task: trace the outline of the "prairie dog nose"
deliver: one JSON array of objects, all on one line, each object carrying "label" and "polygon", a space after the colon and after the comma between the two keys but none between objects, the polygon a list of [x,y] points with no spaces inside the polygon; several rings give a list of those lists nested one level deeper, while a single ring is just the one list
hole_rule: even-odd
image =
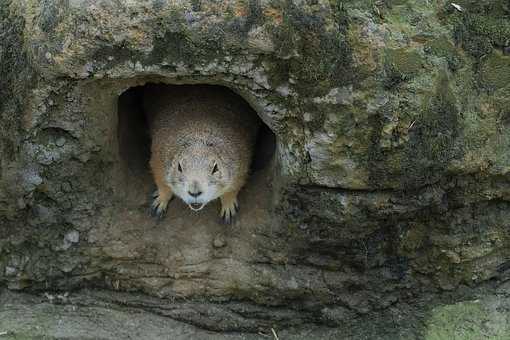
[{"label": "prairie dog nose", "polygon": [[191,196],[196,198],[197,197],[201,195],[202,193],[201,191],[195,192],[188,191],[188,194]]}]

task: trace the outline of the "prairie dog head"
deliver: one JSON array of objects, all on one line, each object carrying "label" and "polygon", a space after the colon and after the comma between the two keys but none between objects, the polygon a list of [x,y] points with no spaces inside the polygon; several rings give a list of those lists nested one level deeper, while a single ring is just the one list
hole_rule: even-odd
[{"label": "prairie dog head", "polygon": [[214,148],[203,146],[188,148],[175,156],[167,170],[167,181],[174,194],[180,197],[192,210],[197,211],[201,210],[206,204],[224,194],[225,190],[232,181],[232,175],[230,170],[226,166],[220,157],[214,152]]}]

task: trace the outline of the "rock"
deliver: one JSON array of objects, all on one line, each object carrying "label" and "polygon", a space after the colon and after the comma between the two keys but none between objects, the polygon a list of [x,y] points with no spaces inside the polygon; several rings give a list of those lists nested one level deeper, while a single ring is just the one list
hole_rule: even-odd
[{"label": "rock", "polygon": [[219,235],[218,235],[214,238],[213,245],[216,248],[221,248],[225,246],[226,244],[226,243],[223,237]]},{"label": "rock", "polygon": [[75,244],[79,242],[80,236],[79,232],[75,230],[72,230],[65,234],[63,242],[62,249],[66,250],[70,248],[73,244]]},{"label": "rock", "polygon": [[493,297],[480,300],[458,302],[460,303],[438,307],[433,310],[428,322],[424,339],[430,340],[439,339],[491,339],[506,338],[510,331],[508,313],[509,307],[509,303],[508,299],[500,299]]},{"label": "rock", "polygon": [[37,170],[28,170],[22,174],[23,186],[26,192],[27,191],[32,191],[38,186],[43,183],[43,179],[41,177],[36,171]]},{"label": "rock", "polygon": [[327,324],[329,324],[333,326],[337,326],[342,325],[347,320],[351,319],[353,316],[353,312],[343,307],[336,307],[332,308],[325,308],[321,310],[321,316]]},{"label": "rock", "polygon": [[16,268],[10,266],[6,266],[5,269],[5,275],[7,276],[11,276],[15,275],[17,271]]}]

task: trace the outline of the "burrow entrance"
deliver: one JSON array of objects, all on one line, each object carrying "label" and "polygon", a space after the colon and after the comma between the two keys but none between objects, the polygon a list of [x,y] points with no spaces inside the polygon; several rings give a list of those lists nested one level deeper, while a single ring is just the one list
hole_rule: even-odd
[{"label": "burrow entrance", "polygon": [[[118,101],[118,147],[125,187],[121,189],[126,200],[131,202],[131,206],[141,202],[140,196],[145,205],[149,205],[151,193],[156,189],[149,167],[151,140],[148,118],[143,109],[143,95],[149,83],[142,86],[131,87],[120,95]],[[239,114],[255,116],[261,123],[258,129],[258,135],[251,166],[251,173],[247,183],[240,194],[240,199],[245,202],[241,210],[242,215],[246,216],[250,214],[250,208],[253,204],[254,195],[253,191],[257,191],[256,197],[270,200],[272,195],[258,193],[258,191],[270,191],[269,187],[274,173],[274,162],[276,147],[276,137],[269,127],[262,122],[255,110],[251,109],[247,112],[241,112]],[[234,92],[227,87],[216,85],[178,85],[158,84],[157,86],[166,86],[169,94],[173,89],[182,86],[200,87],[201,91],[221,90],[230,95]],[[175,199],[170,205],[177,205],[176,209],[185,209],[183,202],[174,203],[180,199]],[[219,209],[219,202],[211,202],[215,209]]]}]

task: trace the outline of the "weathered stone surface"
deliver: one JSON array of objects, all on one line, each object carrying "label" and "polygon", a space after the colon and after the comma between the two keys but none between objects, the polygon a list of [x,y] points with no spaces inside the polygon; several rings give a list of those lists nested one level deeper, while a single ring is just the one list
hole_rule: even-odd
[{"label": "weathered stone surface", "polygon": [[[291,1],[282,3],[259,1],[110,1],[86,0],[8,1],[0,2],[0,283],[11,289],[34,291],[98,287],[127,292],[140,291],[164,301],[187,301],[222,321],[199,325],[220,330],[254,331],[271,323],[290,328],[301,322],[352,326],[365,315],[387,316],[429,296],[439,305],[446,293],[510,278],[510,83],[507,76],[510,71],[510,9],[507,1],[456,1],[457,8],[447,1]],[[217,223],[217,205],[211,204],[200,214],[193,214],[176,201],[171,204],[168,217],[158,223],[146,214],[153,185],[145,163],[147,138],[128,117],[136,117],[137,93],[124,91],[150,82],[215,84],[228,87],[246,99],[275,135],[277,147],[272,164],[255,173],[241,196],[242,213],[234,226],[227,227]],[[216,306],[241,304],[252,307],[242,323]],[[196,323],[200,314],[178,309],[168,317]]]},{"label": "weathered stone surface", "polygon": [[[271,307],[272,318],[258,324],[253,321],[264,316],[264,308],[242,303],[228,305],[169,301],[132,293],[128,294],[96,290],[85,290],[78,293],[46,293],[39,295],[29,295],[6,290],[0,294],[0,333],[3,339],[140,339],[232,339],[241,340],[275,338],[273,332],[281,339],[305,340],[310,339],[332,340],[341,339],[377,339],[388,340],[401,339],[412,340],[425,339],[429,340],[444,339],[508,339],[510,302],[508,287],[503,284],[498,288],[485,286],[482,294],[471,292],[472,299],[433,307],[430,299],[418,302],[414,309],[411,305],[390,306],[384,314],[370,314],[354,318],[346,307],[326,307],[321,312],[321,319],[327,326],[308,323],[303,319],[297,320],[294,326],[283,327],[275,322],[287,319],[288,311]],[[251,329],[251,332],[216,332],[217,329],[225,329],[225,323],[234,329]]]},{"label": "weathered stone surface", "polygon": [[509,304],[508,298],[501,298],[496,296],[492,296],[481,300],[465,301],[450,305],[439,307],[433,310],[427,324],[427,330],[424,338],[428,340],[445,339],[463,339],[467,340],[484,339],[506,339],[510,333]]}]

